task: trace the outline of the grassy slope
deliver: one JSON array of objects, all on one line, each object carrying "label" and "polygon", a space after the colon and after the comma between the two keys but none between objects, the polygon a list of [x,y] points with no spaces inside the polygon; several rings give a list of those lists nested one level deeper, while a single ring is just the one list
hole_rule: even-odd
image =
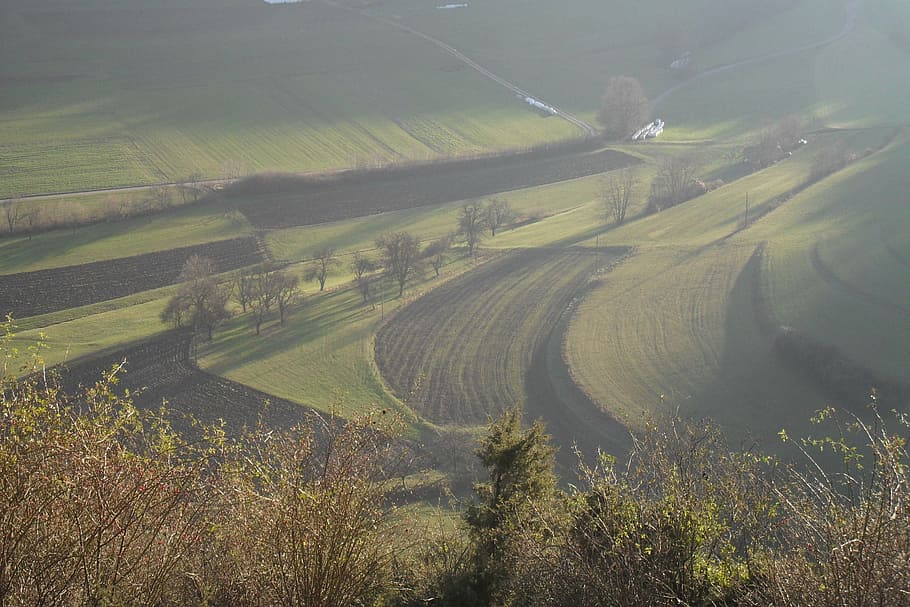
[{"label": "grassy slope", "polygon": [[[378,378],[372,362],[372,335],[382,319],[440,282],[426,277],[409,287],[402,299],[396,298],[397,291],[387,281],[384,291],[376,295],[376,306],[363,305],[359,294],[347,283],[336,280],[335,288],[309,295],[302,306],[293,313],[283,327],[274,322],[264,327],[261,337],[255,335],[248,316],[238,316],[216,335],[215,340],[200,350],[199,363],[206,370],[285,398],[325,410],[335,409],[343,414],[362,412],[372,407],[392,407],[413,418],[413,413],[389,394]],[[462,261],[444,268],[445,277],[455,276],[470,267]]]},{"label": "grassy slope", "polygon": [[196,169],[213,178],[239,170],[311,170],[517,146],[574,135],[574,129],[561,120],[543,120],[514,101],[509,93],[470,70],[453,69],[453,60],[435,47],[368,18],[317,3],[274,7],[254,2],[225,4],[202,0],[179,6],[129,3],[111,7],[98,0],[78,8],[6,7],[2,35],[23,60],[1,68],[5,94],[0,102],[0,137],[5,177],[0,195],[54,191],[173,180]]},{"label": "grassy slope", "polygon": [[[432,207],[389,213],[320,225],[276,230],[269,233],[266,240],[270,250],[276,258],[296,261],[311,258],[314,251],[323,246],[330,246],[343,253],[373,249],[375,238],[384,233],[406,230],[420,237],[425,242],[453,232],[456,228],[461,201]],[[547,222],[541,222],[541,227],[553,232],[553,215],[567,212],[589,203],[595,198],[602,178],[594,176],[585,178],[500,194],[495,197],[508,202],[515,211],[525,218],[532,217],[547,218]],[[515,238],[511,238],[512,232],[525,234],[524,229],[501,232],[494,240],[485,240],[484,244],[490,246],[514,246]],[[520,236],[519,241],[525,245],[532,244]]]},{"label": "grassy slope", "polygon": [[[836,346],[880,372],[910,380],[910,357],[907,346],[910,341],[910,269],[904,256],[910,249],[906,234],[910,216],[906,203],[904,175],[910,159],[910,144],[899,143],[809,190],[756,227],[754,238],[770,238],[768,286],[776,314],[781,323],[797,327]],[[813,260],[813,249],[817,244],[819,258],[828,271],[821,270]]]},{"label": "grassy slope", "polygon": [[[362,14],[312,2],[291,6],[267,6],[253,0],[226,2],[206,0],[152,6],[134,1],[113,6],[101,0],[92,0],[75,9],[61,2],[3,6],[2,45],[21,60],[1,65],[0,132],[3,183],[0,196],[174,180],[196,169],[211,177],[258,170],[313,170],[519,146],[575,135],[577,131],[562,120],[538,118],[509,93],[425,41]],[[639,75],[652,95],[675,83],[659,47],[687,26],[701,30],[701,39],[724,4],[718,0],[700,0],[682,13],[667,10],[663,0],[626,5],[577,0],[569,7],[541,0],[472,5],[469,10],[442,11],[407,0],[387,3],[375,9],[440,37],[529,91],[591,118],[608,77],[623,73]],[[708,43],[691,40],[698,65],[712,65],[715,57],[748,57],[798,42],[806,33],[796,26],[812,14],[812,35],[825,36],[837,27],[838,13],[829,0],[801,0],[794,9],[764,18],[754,27]]]},{"label": "grassy slope", "polygon": [[[855,152],[880,146],[910,115],[905,103],[906,49],[895,34],[910,12],[893,2],[870,2],[854,34],[823,49],[717,77],[695,89],[680,92],[665,109],[671,125],[678,120],[688,128],[668,131],[668,140],[724,136],[768,117],[796,111],[815,118],[816,124],[868,130],[831,132],[817,137],[791,159],[679,207],[601,234],[599,242],[636,245],[638,254],[605,278],[573,321],[566,346],[577,379],[605,407],[633,421],[657,405],[663,393],[670,405],[698,414],[708,414],[740,432],[768,436],[781,426],[802,427],[810,411],[824,403],[812,387],[781,367],[771,352],[769,338],[757,330],[754,308],[757,296],[767,297],[777,322],[795,327],[839,348],[880,374],[910,380],[910,363],[906,346],[910,341],[910,245],[904,179],[910,153],[902,135],[889,147],[804,190],[746,230],[741,230],[746,192],[754,215],[770,210],[769,201],[805,180],[817,149],[837,139],[845,139]],[[766,243],[761,284],[753,282],[749,254],[760,243]]]},{"label": "grassy slope", "polygon": [[[394,0],[377,8],[449,43],[502,76],[523,84],[543,98],[592,119],[608,78],[623,74],[638,76],[652,97],[677,82],[668,69],[667,47],[674,46],[693,51],[693,67],[703,68],[761,54],[770,49],[795,45],[807,35],[807,17],[811,17],[811,35],[828,36],[840,28],[841,18],[837,3],[831,0],[802,0],[791,10],[762,18],[749,29],[730,31],[728,36],[718,36],[720,18],[732,7],[729,2],[706,0],[687,2],[685,10],[669,9],[663,0],[645,0],[634,4],[593,0],[576,0],[566,3],[516,0],[471,4],[469,9],[442,11],[417,0]],[[681,35],[686,30],[698,32],[690,36]]]},{"label": "grassy slope", "polygon": [[[511,195],[514,206],[556,212],[545,220],[505,233],[487,244],[494,247],[561,245],[587,239],[587,243],[637,245],[637,255],[605,277],[573,321],[566,349],[577,378],[602,404],[633,421],[664,395],[690,412],[710,414],[732,427],[767,435],[782,425],[795,425],[821,402],[812,389],[778,366],[754,321],[755,290],[749,259],[759,242],[767,242],[762,288],[778,319],[850,351],[881,372],[906,374],[909,328],[897,309],[906,305],[910,254],[903,180],[910,154],[900,138],[897,144],[806,190],[748,229],[738,233],[746,191],[754,213],[805,179],[816,142],[789,160],[680,207],[597,235],[601,219],[596,203],[596,178]],[[663,144],[634,148],[655,158],[689,148],[687,142],[717,139],[719,145],[708,151],[706,166],[730,165],[738,147],[767,122],[786,113],[800,112],[821,125],[887,127],[908,122],[905,86],[907,45],[901,37],[909,12],[891,0],[867,0],[866,15],[852,36],[828,47],[711,78],[672,97],[662,109],[670,124]],[[392,404],[370,367],[370,339],[377,314],[358,307],[354,293],[342,290],[314,297],[284,328],[270,328],[270,338],[255,340],[245,319],[236,319],[204,354],[202,364],[229,377],[326,408],[337,400],[335,385],[346,385],[352,410],[367,403]],[[550,49],[536,36],[523,54],[506,40],[485,35],[482,23],[464,11],[460,27],[435,32],[461,49],[476,48],[481,61],[511,49],[501,64],[503,75],[517,78],[539,65],[541,89],[552,87],[553,101],[585,109],[566,82],[595,67],[593,27],[550,59],[541,59]],[[428,234],[442,233],[452,226],[456,205],[273,234],[268,243],[280,258],[305,259],[318,244],[330,244],[344,251],[370,247],[378,232],[405,228]],[[55,344],[78,343],[85,351],[121,338],[159,330],[153,309],[159,300],[54,325],[62,330]],[[775,48],[800,37],[799,28],[788,27],[777,41],[764,35],[730,39],[699,60],[709,63],[753,55],[759,42]],[[628,57],[631,66],[653,60],[653,49],[626,47],[618,40],[603,54]],[[211,129],[211,137],[220,137],[216,118],[186,114],[193,128]],[[537,3],[521,14],[529,27],[554,10]],[[880,141],[884,129],[867,136],[845,133],[857,149]],[[577,61],[575,76],[558,76],[560,62],[578,50]],[[821,37],[839,29],[827,12],[812,33]],[[650,90],[662,88],[665,76],[655,69],[643,76]],[[404,18],[422,27],[439,16],[426,11]],[[819,256],[837,279],[819,272],[811,257],[816,243]],[[326,136],[325,145],[354,140],[340,130]],[[513,4],[482,8],[506,20]],[[67,80],[42,85],[44,91],[78,86]],[[352,67],[345,86],[365,82]],[[828,2],[812,0],[798,10],[815,10]],[[106,327],[124,325],[123,335],[111,336]],[[187,107],[201,108],[210,89]],[[160,100],[149,98],[145,107],[150,115]],[[37,108],[53,103],[36,92]],[[49,113],[35,132],[55,123]],[[340,93],[328,87],[326,105]],[[222,72],[218,94],[227,90]],[[86,255],[106,255],[98,249]]]},{"label": "grassy slope", "polygon": [[[268,245],[276,257],[298,261],[308,259],[317,246],[333,246],[338,250],[342,264],[330,278],[326,288],[338,288],[330,293],[312,295],[286,328],[273,328],[274,338],[255,338],[246,318],[234,320],[215,342],[200,352],[200,364],[206,369],[277,395],[326,409],[341,399],[352,410],[374,403],[388,407],[393,401],[372,370],[372,336],[383,310],[360,306],[360,298],[350,287],[350,256],[354,250],[370,250],[377,236],[388,231],[407,229],[422,237],[445,234],[455,228],[459,202],[434,208],[387,214],[311,227],[276,231],[268,237]],[[562,217],[576,208],[590,216],[597,213],[594,197],[600,180],[596,177],[503,194],[516,209],[550,215],[535,224],[503,232],[485,243],[491,247],[543,245],[583,239],[591,227],[587,222],[563,222]],[[455,250],[455,260],[443,269],[444,276],[450,277],[470,268]],[[438,283],[429,271],[418,289],[406,291],[406,302]],[[385,315],[394,312],[403,302],[388,297],[383,305]],[[307,263],[298,263],[291,267],[302,275]],[[339,399],[339,386],[343,387],[345,398]],[[311,294],[315,286],[309,283],[306,288]]]},{"label": "grassy slope", "polygon": [[97,224],[78,228],[74,230],[62,229],[37,235],[30,238],[24,237],[0,239],[0,274],[8,274],[98,261],[171,249],[241,236],[250,232],[250,226],[243,216],[235,212],[218,212],[205,207],[189,207],[151,217],[141,217],[121,222]]}]

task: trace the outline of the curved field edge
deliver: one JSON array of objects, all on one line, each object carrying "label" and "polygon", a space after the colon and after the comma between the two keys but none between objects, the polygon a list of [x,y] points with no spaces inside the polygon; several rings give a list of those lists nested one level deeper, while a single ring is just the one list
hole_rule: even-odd
[{"label": "curved field edge", "polygon": [[773,352],[773,338],[760,320],[766,309],[754,265],[762,262],[754,244],[737,245],[727,244],[705,248],[643,248],[600,280],[570,323],[564,347],[572,376],[596,404],[632,428],[641,426],[649,416],[676,409],[687,415],[713,417],[737,437],[771,440],[781,427],[804,427],[811,412],[823,405],[816,390],[784,367]]},{"label": "curved field edge", "polygon": [[75,360],[58,367],[63,385],[68,390],[92,385],[113,368],[119,368],[117,391],[126,393],[138,407],[153,410],[167,404],[174,424],[188,430],[195,419],[205,423],[223,423],[226,430],[234,432],[262,421],[270,425],[288,427],[303,420],[307,407],[201,370],[192,362],[193,337],[190,331],[168,331],[153,338],[131,343],[100,356],[90,356]]},{"label": "curved field edge", "polygon": [[581,296],[598,260],[623,253],[619,250],[596,251],[588,249],[529,249],[514,251],[436,289],[402,309],[378,331],[375,341],[376,363],[390,389],[422,417],[435,424],[480,425],[514,404],[524,403],[530,415],[546,418],[560,445],[568,446],[581,441],[594,446],[605,441],[606,428],[564,423],[566,414],[577,419],[596,419],[605,426],[609,421],[590,405],[588,414],[581,416],[577,402],[565,403],[559,398],[569,392],[566,385],[555,386],[548,370],[555,364],[552,355],[556,343],[556,363],[560,362],[561,322],[574,301]]}]

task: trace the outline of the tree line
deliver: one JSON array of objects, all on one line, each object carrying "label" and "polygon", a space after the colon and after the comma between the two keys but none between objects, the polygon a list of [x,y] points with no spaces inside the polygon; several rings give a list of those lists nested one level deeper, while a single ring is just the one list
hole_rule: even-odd
[{"label": "tree line", "polygon": [[[186,260],[177,278],[177,291],[168,301],[160,316],[161,320],[177,328],[189,327],[200,337],[211,340],[217,327],[231,316],[229,305],[233,300],[244,315],[249,314],[256,335],[260,335],[263,325],[276,314],[280,325],[284,325],[290,310],[304,301],[299,278],[288,266],[269,261],[241,270],[233,280],[220,280],[215,263],[210,258],[194,255]],[[429,265],[438,277],[444,264],[448,261],[453,244],[460,239],[472,257],[488,230],[492,238],[500,230],[514,222],[517,215],[506,201],[494,198],[487,203],[472,201],[462,206],[458,215],[456,228],[453,232],[432,240],[424,246],[418,237],[406,231],[385,234],[376,239],[375,247],[378,254],[375,258],[359,251],[354,253],[349,269],[352,273],[354,286],[362,297],[363,304],[373,304],[377,280],[387,276],[398,289],[398,297],[403,296],[406,286]],[[305,282],[317,282],[323,292],[330,277],[342,264],[337,252],[332,246],[323,246],[315,250],[303,273]]]}]

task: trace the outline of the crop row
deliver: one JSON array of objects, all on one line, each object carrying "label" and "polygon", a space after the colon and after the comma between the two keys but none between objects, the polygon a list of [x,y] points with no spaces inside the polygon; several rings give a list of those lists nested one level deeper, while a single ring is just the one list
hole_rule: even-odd
[{"label": "crop row", "polygon": [[635,159],[610,149],[593,152],[510,158],[436,165],[431,169],[379,171],[350,175],[334,179],[316,180],[281,176],[252,178],[231,188],[225,195],[237,199],[240,209],[253,224],[260,227],[283,227],[314,224],[491,195],[497,193],[592,175],[631,164]]},{"label": "crop row", "polygon": [[197,255],[211,258],[219,271],[226,271],[254,264],[262,260],[262,252],[258,241],[253,237],[243,237],[133,256],[72,266],[12,274],[0,275],[0,315],[12,314],[17,319],[87,305],[169,285],[176,282],[183,265],[190,256]]},{"label": "crop row", "polygon": [[62,373],[63,385],[69,390],[94,384],[106,372],[126,361],[119,373],[118,391],[129,390],[134,396],[134,403],[141,408],[155,409],[166,403],[174,416],[175,423],[182,424],[186,415],[207,423],[223,420],[229,430],[236,430],[246,425],[255,424],[261,415],[268,423],[286,427],[302,420],[306,408],[286,400],[272,396],[249,387],[199,370],[191,361],[192,335],[186,331],[166,333],[149,341],[142,342],[103,356],[69,365]]},{"label": "crop row", "polygon": [[56,192],[119,186],[161,180],[144,163],[127,138],[121,137],[80,139],[68,141],[12,144],[0,146],[0,156],[4,160],[0,169],[0,198],[38,192]]},{"label": "crop row", "polygon": [[533,376],[547,373],[544,351],[565,310],[580,295],[600,256],[616,254],[575,249],[552,250],[530,249],[511,253],[430,292],[402,310],[377,333],[375,354],[378,366],[393,390],[420,414],[437,423],[480,424],[518,402],[527,403],[534,414],[557,419],[565,413],[558,402],[530,403],[536,395],[530,393],[539,377]]}]

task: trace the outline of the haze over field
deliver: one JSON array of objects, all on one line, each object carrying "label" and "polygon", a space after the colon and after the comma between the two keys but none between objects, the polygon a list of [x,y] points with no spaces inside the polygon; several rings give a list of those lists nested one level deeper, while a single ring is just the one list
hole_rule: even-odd
[{"label": "haze over field", "polygon": [[[855,381],[902,385],[910,380],[905,257],[910,257],[902,182],[907,114],[904,33],[910,15],[900,2],[878,1],[782,0],[768,3],[701,1],[683,10],[652,0],[629,7],[579,0],[566,7],[544,2],[486,2],[443,11],[428,2],[306,2],[289,6],[199,0],[181,4],[3,3],[3,53],[17,60],[2,62],[2,186],[11,234],[1,241],[4,309],[18,318],[23,341],[45,330],[54,346],[50,359],[92,355],[169,329],[158,317],[181,269],[176,257],[216,250],[205,243],[255,235],[260,259],[272,259],[302,278],[318,248],[333,251],[327,292],[310,293],[275,336],[284,346],[248,335],[246,316],[235,312],[201,349],[201,367],[307,405],[326,408],[336,388],[358,394],[353,410],[384,402],[409,411],[439,410],[441,396],[421,390],[425,403],[407,405],[407,387],[386,382],[373,361],[374,302],[326,326],[321,308],[346,292],[353,253],[376,257],[375,240],[384,233],[408,230],[426,243],[456,230],[464,200],[507,200],[514,226],[484,239],[466,267],[459,235],[444,262],[456,274],[512,248],[622,246],[632,251],[608,273],[594,272],[566,318],[561,348],[568,375],[594,406],[632,427],[662,402],[721,419],[732,432],[768,437],[839,395],[829,382],[781,358],[779,337],[766,325],[791,327],[820,348],[836,348]],[[614,138],[612,157],[597,156],[598,139],[577,144],[608,120],[599,109],[611,77],[633,77],[666,127],[645,144]],[[230,180],[253,172],[367,168],[528,148],[557,141],[564,147],[529,158],[417,170],[333,177],[337,184],[270,178],[225,188]],[[709,193],[654,214],[655,178],[677,158],[689,165],[685,178],[709,184]],[[613,167],[632,166],[628,217],[620,227],[605,207]],[[332,356],[317,389],[305,364],[290,364],[310,352]],[[407,297],[381,302],[393,309],[440,281],[422,270]],[[222,284],[251,258],[216,258]],[[353,350],[328,345],[356,327]],[[47,193],[127,187],[60,198]],[[336,366],[364,369],[342,379]],[[390,287],[375,274],[379,299]],[[510,391],[509,402],[534,397]],[[850,399],[872,387],[856,385]],[[490,413],[514,403],[497,402]]]},{"label": "haze over field", "polygon": [[[416,496],[393,498],[416,508],[471,491],[473,442],[489,423],[521,405],[525,423],[541,418],[551,434],[562,483],[574,480],[575,454],[627,456],[657,419],[714,420],[730,445],[754,445],[787,459],[797,452],[779,434],[809,435],[815,413],[827,405],[862,423],[875,424],[877,411],[907,413],[910,398],[910,4],[903,0],[480,0],[463,3],[405,0],[0,0],[0,316],[11,315],[4,351],[44,342],[43,362],[69,366],[63,383],[71,389],[126,359],[118,390],[131,389],[141,410],[168,407],[237,432],[264,417],[262,431],[285,429],[314,411],[351,421],[376,410],[396,418],[417,462],[401,478]],[[706,566],[715,589],[738,576]]]}]

